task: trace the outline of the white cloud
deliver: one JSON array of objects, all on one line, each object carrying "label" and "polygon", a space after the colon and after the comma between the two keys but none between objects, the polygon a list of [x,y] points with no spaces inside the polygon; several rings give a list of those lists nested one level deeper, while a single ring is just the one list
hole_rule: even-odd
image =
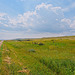
[{"label": "white cloud", "polygon": [[24,33],[26,34],[22,33],[18,32],[20,33],[17,32],[9,32],[5,30],[1,30],[4,32],[0,32],[0,40],[12,39],[21,38],[38,38],[47,37],[51,37],[64,36],[63,34],[59,33],[60,34],[54,33],[40,33],[34,34],[30,34]]},{"label": "white cloud", "polygon": [[4,13],[0,13],[0,17],[2,17],[8,14]]},{"label": "white cloud", "polygon": [[3,25],[6,27],[8,27],[8,25],[6,24]]},{"label": "white cloud", "polygon": [[74,8],[75,8],[75,2],[73,2],[73,3],[65,8],[61,9],[65,12],[67,12]]},{"label": "white cloud", "polygon": [[8,15],[5,13],[0,13],[0,20],[5,20],[5,17],[4,16]]},{"label": "white cloud", "polygon": [[[18,16],[14,18],[10,17],[9,16],[8,14],[4,13],[0,13],[0,36],[1,34],[0,38],[7,39],[12,39],[16,37],[17,38],[28,38],[28,37],[32,38],[36,37],[35,38],[39,37],[37,38],[44,37],[50,37],[61,36],[74,34],[73,35],[75,34],[75,19],[72,20],[64,17],[64,12],[63,12],[61,7],[55,7],[51,4],[47,4],[43,3],[41,4],[36,6],[34,11],[30,11],[26,12],[23,14],[18,14]],[[15,32],[10,32],[13,31]]]},{"label": "white cloud", "polygon": [[5,32],[10,32],[8,31],[3,29],[0,31]]},{"label": "white cloud", "polygon": [[43,7],[47,9],[50,7],[52,7],[52,4],[47,4],[47,5],[44,3],[37,5],[35,9],[38,10],[42,8]]},{"label": "white cloud", "polygon": [[70,25],[71,24],[71,20],[69,19],[63,18],[65,19],[61,19],[61,22],[64,22]]},{"label": "white cloud", "polygon": [[3,26],[8,27],[12,32],[12,28],[14,30],[24,31],[23,30],[26,32],[35,32],[33,33],[37,32],[41,32],[39,33],[43,32],[58,33],[66,31],[71,28],[75,28],[73,27],[75,22],[71,23],[73,22],[69,19],[66,19],[64,16],[64,14],[61,7],[55,7],[51,4],[47,4],[43,3],[41,4],[36,6],[34,11],[30,11],[26,12],[23,14],[17,14],[19,15],[15,18],[8,17],[10,16],[4,13],[0,13],[1,17],[0,18],[1,19],[0,23],[1,25],[0,26]]},{"label": "white cloud", "polygon": [[75,17],[73,20],[65,18],[60,20],[62,21],[60,22],[64,22],[65,24],[69,25],[69,26],[71,29],[71,31],[74,31],[75,27]]},{"label": "white cloud", "polygon": [[71,23],[70,27],[73,29],[75,29],[75,20]]}]

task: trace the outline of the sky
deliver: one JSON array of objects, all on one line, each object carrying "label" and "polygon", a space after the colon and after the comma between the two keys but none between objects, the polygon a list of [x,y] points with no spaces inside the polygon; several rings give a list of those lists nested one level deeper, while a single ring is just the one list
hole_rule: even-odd
[{"label": "sky", "polygon": [[8,39],[25,38],[34,38],[49,37],[66,36],[75,35],[75,0],[0,0],[0,39]]}]

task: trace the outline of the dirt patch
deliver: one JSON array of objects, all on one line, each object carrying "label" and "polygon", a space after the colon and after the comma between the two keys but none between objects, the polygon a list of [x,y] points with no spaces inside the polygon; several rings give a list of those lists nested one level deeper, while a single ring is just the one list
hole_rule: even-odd
[{"label": "dirt patch", "polygon": [[21,65],[23,64],[21,62],[17,62]]},{"label": "dirt patch", "polygon": [[14,52],[15,57],[17,57],[17,56]]},{"label": "dirt patch", "polygon": [[3,41],[1,41],[0,43],[0,47],[2,45]]},{"label": "dirt patch", "polygon": [[11,64],[11,58],[7,56],[4,60],[4,62],[7,62],[7,64]]},{"label": "dirt patch", "polygon": [[6,50],[6,52],[9,52],[9,50]]},{"label": "dirt patch", "polygon": [[19,73],[27,73],[25,74],[29,75],[30,71],[26,68],[25,68],[22,70],[16,71]]}]

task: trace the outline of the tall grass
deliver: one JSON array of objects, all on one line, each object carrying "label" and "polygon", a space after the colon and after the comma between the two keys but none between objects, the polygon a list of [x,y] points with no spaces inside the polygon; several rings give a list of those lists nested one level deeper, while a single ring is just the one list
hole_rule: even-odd
[{"label": "tall grass", "polygon": [[[29,71],[29,75],[74,75],[75,73],[75,41],[74,36],[72,40],[71,37],[69,38],[53,38],[49,39],[51,38],[44,39],[46,38],[42,39],[37,39],[26,41],[28,40],[18,41],[14,41],[8,40],[10,41],[4,41],[3,46],[3,53],[2,60],[5,59],[6,55],[7,56],[11,58],[11,63],[10,65],[5,62],[2,61],[2,70],[5,70],[0,72],[2,73],[0,74],[19,75],[25,75],[25,74],[27,75],[27,73],[18,73],[19,70],[23,70],[25,67],[25,70]],[[42,43],[42,45],[39,45],[39,43]]]},{"label": "tall grass", "polygon": [[[2,56],[3,44],[0,48],[0,66],[2,66],[1,63],[2,65]],[[0,73],[1,71],[1,67],[0,68]]]}]

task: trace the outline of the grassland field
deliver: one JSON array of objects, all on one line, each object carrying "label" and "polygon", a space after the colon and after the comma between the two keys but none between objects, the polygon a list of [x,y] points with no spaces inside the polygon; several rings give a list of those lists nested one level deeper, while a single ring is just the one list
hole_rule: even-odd
[{"label": "grassland field", "polygon": [[75,36],[69,36],[67,37],[68,36],[64,37],[46,38],[36,39],[32,39],[16,40],[5,40],[0,48],[0,75],[75,75]]}]

